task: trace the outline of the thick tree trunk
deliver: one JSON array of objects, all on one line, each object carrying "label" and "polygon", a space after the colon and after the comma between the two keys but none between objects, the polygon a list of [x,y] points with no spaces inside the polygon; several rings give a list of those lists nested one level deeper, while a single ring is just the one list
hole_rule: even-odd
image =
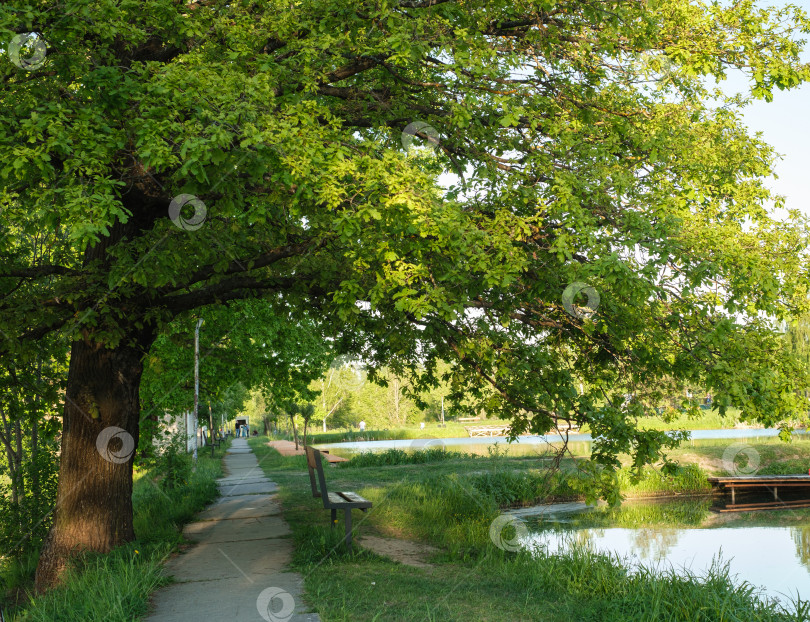
[{"label": "thick tree trunk", "polygon": [[134,538],[132,504],[132,476],[133,458],[139,435],[139,387],[142,371],[142,358],[151,343],[151,337],[142,334],[124,341],[117,348],[109,349],[100,344],[83,341],[74,342],[72,347],[64,411],[58,491],[53,525],[42,550],[36,574],[36,589],[41,591],[57,584],[71,557],[83,551],[106,552]]},{"label": "thick tree trunk", "polygon": [[400,392],[399,379],[395,377],[393,381],[393,392],[394,408],[396,424],[401,426],[400,413]]},{"label": "thick tree trunk", "polygon": [[294,419],[294,415],[290,415],[290,419],[294,436],[295,446],[296,452],[299,448],[299,444],[297,430]]}]

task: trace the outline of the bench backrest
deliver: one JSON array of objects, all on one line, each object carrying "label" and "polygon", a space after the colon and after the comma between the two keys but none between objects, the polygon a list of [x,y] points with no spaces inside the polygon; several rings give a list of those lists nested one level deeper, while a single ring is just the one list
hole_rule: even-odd
[{"label": "bench backrest", "polygon": [[325,507],[328,502],[328,492],[326,486],[325,477],[322,464],[322,459],[320,451],[310,446],[305,447],[308,469],[313,495],[315,498],[320,497],[324,500]]}]

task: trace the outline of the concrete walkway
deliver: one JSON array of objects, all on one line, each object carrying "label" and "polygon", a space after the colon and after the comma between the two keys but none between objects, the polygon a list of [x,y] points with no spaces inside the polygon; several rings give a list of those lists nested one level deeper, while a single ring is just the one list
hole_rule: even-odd
[{"label": "concrete walkway", "polygon": [[244,622],[316,622],[321,620],[317,614],[306,613],[309,609],[302,599],[303,578],[298,574],[286,571],[293,549],[289,527],[280,515],[280,507],[275,497],[277,486],[265,477],[245,439],[236,438],[223,459],[227,476],[217,481],[223,496],[217,502],[198,515],[198,521],[186,526],[183,533],[197,544],[167,563],[165,569],[177,582],[156,592],[147,622],[197,622],[201,620]]}]

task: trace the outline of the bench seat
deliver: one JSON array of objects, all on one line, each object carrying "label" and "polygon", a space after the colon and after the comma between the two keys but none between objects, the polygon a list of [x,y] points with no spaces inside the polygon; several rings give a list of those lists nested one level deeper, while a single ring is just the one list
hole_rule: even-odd
[{"label": "bench seat", "polygon": [[329,492],[326,487],[326,483],[320,451],[310,446],[305,446],[307,463],[313,497],[322,499],[324,508],[331,511],[331,525],[333,529],[337,521],[337,509],[344,509],[345,541],[349,551],[352,545],[352,524],[351,509],[359,509],[364,512],[372,507],[372,502],[353,492],[346,491],[334,492]]},{"label": "bench seat", "polygon": [[334,506],[337,508],[349,506],[359,509],[368,508],[372,508],[372,502],[367,500],[353,492],[328,492],[328,498],[329,504]]}]

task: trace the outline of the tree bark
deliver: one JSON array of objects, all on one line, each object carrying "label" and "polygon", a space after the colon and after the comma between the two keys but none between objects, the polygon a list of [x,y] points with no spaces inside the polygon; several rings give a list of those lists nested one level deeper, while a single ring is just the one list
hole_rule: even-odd
[{"label": "tree bark", "polygon": [[295,446],[296,452],[299,448],[299,444],[297,430],[294,419],[294,415],[291,415],[290,418],[292,426],[294,437],[295,442]]},{"label": "tree bark", "polygon": [[44,544],[36,573],[36,590],[41,591],[57,584],[73,556],[84,551],[105,552],[134,539],[132,503],[132,476],[133,458],[139,435],[139,387],[142,371],[142,359],[155,336],[142,333],[131,334],[116,348],[108,349],[101,344],[88,341],[75,341],[72,347],[64,408],[59,481],[53,526]]},{"label": "tree bark", "polygon": [[6,454],[7,463],[9,466],[9,476],[11,481],[12,503],[17,504],[16,477],[14,467],[16,463],[14,451],[12,444],[13,434],[12,427],[5,415],[5,410],[0,407],[0,422],[2,425],[2,430],[0,430],[0,440],[2,441]]},{"label": "tree bark", "polygon": [[396,425],[401,425],[400,416],[400,394],[399,379],[395,377],[393,380],[393,389],[394,411],[395,415]]},{"label": "tree bark", "polygon": [[[37,416],[31,418],[30,443],[30,459],[32,464],[36,465],[39,453],[38,432],[38,426],[40,422]],[[41,489],[39,477],[39,469],[35,467],[32,471],[30,487],[30,495],[37,497],[40,495]],[[36,404],[34,410],[35,414],[43,412],[43,401],[41,396],[36,395],[32,398]],[[37,381],[40,386],[42,383],[42,362],[38,358],[37,367]]]},{"label": "tree bark", "polygon": [[[333,413],[343,400],[342,396],[324,416],[323,423],[323,432],[326,433],[327,431],[326,421],[329,415]],[[325,398],[324,400],[324,409],[325,407]]]}]

